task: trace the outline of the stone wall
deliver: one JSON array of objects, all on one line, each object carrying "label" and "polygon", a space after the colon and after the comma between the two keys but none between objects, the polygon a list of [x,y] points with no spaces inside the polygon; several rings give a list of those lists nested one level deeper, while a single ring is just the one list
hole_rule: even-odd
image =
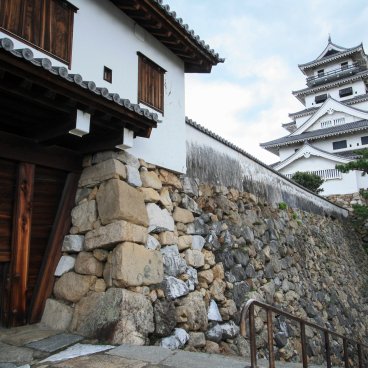
[{"label": "stone wall", "polygon": [[[197,179],[181,177],[137,159],[125,152],[104,152],[86,158],[72,215],[72,227],[62,246],[63,255],[55,273],[57,277],[52,297],[46,303],[43,322],[51,327],[65,329],[116,344],[160,344],[165,347],[235,354],[249,354],[248,341],[239,336],[239,316],[242,304],[251,298],[255,298],[280,307],[292,313],[351,336],[364,338],[368,332],[368,259],[361,247],[358,239],[344,221],[295,209],[273,206],[253,194],[229,187],[201,184]],[[276,356],[285,360],[297,360],[301,350],[298,328],[280,318],[274,318]],[[266,353],[267,339],[264,314],[259,312],[256,319],[257,343],[260,357]],[[308,350],[312,360],[320,360],[322,345],[320,335],[307,328]],[[341,356],[341,348],[332,341],[334,355]]]}]

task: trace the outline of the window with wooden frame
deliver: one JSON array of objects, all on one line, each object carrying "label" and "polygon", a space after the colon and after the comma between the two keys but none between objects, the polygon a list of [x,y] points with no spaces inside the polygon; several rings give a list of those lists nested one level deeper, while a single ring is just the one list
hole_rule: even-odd
[{"label": "window with wooden frame", "polygon": [[62,61],[69,65],[71,62],[74,14],[78,9],[66,0],[0,0],[0,29],[5,32],[30,44],[34,47],[41,50]]},{"label": "window with wooden frame", "polygon": [[164,112],[164,75],[166,71],[158,65],[148,58],[142,54],[138,52],[138,101],[162,113]]}]

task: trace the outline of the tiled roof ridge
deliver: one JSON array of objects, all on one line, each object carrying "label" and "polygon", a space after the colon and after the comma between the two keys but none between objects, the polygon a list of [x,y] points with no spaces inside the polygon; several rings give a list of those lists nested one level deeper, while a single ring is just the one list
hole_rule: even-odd
[{"label": "tiled roof ridge", "polygon": [[[306,69],[312,67],[332,61],[339,59],[339,58],[347,56],[357,51],[364,46],[361,42],[360,44],[354,47],[345,49],[345,50],[322,58],[317,60],[317,59],[314,60],[310,62],[301,64],[297,64],[300,69]],[[336,46],[338,45],[332,44]],[[341,48],[340,46],[337,47]]]},{"label": "tiled roof ridge", "polygon": [[195,33],[194,30],[190,29],[189,25],[185,23],[182,18],[178,17],[175,11],[171,11],[169,5],[163,3],[163,0],[150,0],[157,4],[161,9],[165,11],[165,13],[171,17],[173,21],[185,31],[192,41],[193,41],[204,51],[209,54],[214,58],[215,58],[218,63],[222,63],[226,60],[224,58],[220,58],[219,54],[215,52],[215,50],[210,47],[205,41],[200,38],[200,36]]},{"label": "tiled roof ridge", "polygon": [[259,144],[262,147],[271,147],[303,141],[307,141],[310,139],[317,139],[329,136],[332,136],[338,133],[342,134],[345,132],[350,132],[357,131],[368,128],[368,120],[362,119],[354,122],[332,127],[315,130],[313,131],[305,132],[295,136],[289,135],[279,138],[275,140]]},{"label": "tiled roof ridge", "polygon": [[28,48],[14,49],[14,44],[12,40],[6,37],[4,38],[0,38],[0,48],[16,57],[21,58],[30,63],[47,71],[52,74],[75,84],[81,88],[89,91],[121,106],[136,113],[156,122],[160,122],[156,113],[151,113],[147,108],[142,108],[137,104],[131,103],[129,99],[120,98],[119,94],[115,93],[110,93],[108,89],[104,87],[97,87],[95,82],[91,81],[84,81],[81,75],[69,73],[67,68],[63,66],[59,67],[57,66],[53,66],[51,60],[47,58],[34,58],[32,50]]}]

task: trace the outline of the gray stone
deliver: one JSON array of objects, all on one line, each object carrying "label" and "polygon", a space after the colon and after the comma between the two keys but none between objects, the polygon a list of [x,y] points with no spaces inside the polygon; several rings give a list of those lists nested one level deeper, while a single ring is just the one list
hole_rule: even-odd
[{"label": "gray stone", "polygon": [[237,307],[240,308],[242,304],[246,301],[247,297],[247,293],[250,291],[250,287],[248,283],[243,281],[244,282],[238,282],[234,284],[233,291],[233,299]]},{"label": "gray stone", "polygon": [[73,208],[71,213],[72,221],[73,226],[77,228],[79,233],[84,233],[88,231],[93,229],[93,225],[97,218],[97,209],[95,199],[90,201],[84,202],[77,206]]},{"label": "gray stone", "polygon": [[125,182],[117,179],[112,179],[101,185],[97,193],[97,202],[99,214],[102,224],[105,225],[117,220],[124,220],[137,225],[148,226],[148,219],[143,194],[138,190],[129,185]]},{"label": "gray stone", "polygon": [[148,203],[146,206],[149,222],[149,227],[148,231],[151,232],[174,231],[175,227],[174,225],[174,221],[172,217],[166,209],[161,210],[160,207],[153,203]]},{"label": "gray stone", "polygon": [[187,267],[184,273],[188,275],[188,279],[185,281],[190,291],[194,291],[195,289],[198,284],[198,274],[196,269],[192,267]]},{"label": "gray stone", "polygon": [[120,151],[119,153],[118,151],[117,159],[127,165],[133,167],[137,169],[140,167],[139,159],[137,158],[133,155],[126,151]]},{"label": "gray stone", "polygon": [[181,203],[182,207],[192,212],[197,214],[201,214],[202,212],[202,211],[198,206],[198,205],[193,199],[186,195],[182,195],[182,199]]},{"label": "gray stone", "polygon": [[189,338],[188,345],[197,348],[205,347],[206,344],[205,335],[203,332],[191,332],[193,331],[189,332]]},{"label": "gray stone", "polygon": [[80,178],[79,183],[80,187],[88,186],[90,187],[110,179],[126,179],[126,170],[125,166],[119,161],[115,159],[109,159],[109,160],[101,162],[96,165],[91,166],[84,169]]},{"label": "gray stone", "polygon": [[62,256],[56,268],[54,275],[58,277],[65,273],[70,271],[74,268],[75,262],[75,258],[71,256]]},{"label": "gray stone", "polygon": [[160,345],[161,346],[168,349],[172,350],[176,350],[182,348],[186,343],[189,339],[189,335],[188,334],[185,330],[180,328],[176,328],[174,332],[174,335],[162,339]]},{"label": "gray stone", "polygon": [[278,348],[282,348],[287,345],[288,339],[288,338],[286,334],[282,332],[276,332],[278,333],[274,334],[274,339]]},{"label": "gray stone", "polygon": [[64,240],[62,246],[62,252],[79,252],[83,250],[84,242],[84,236],[82,235],[68,235],[64,237]]},{"label": "gray stone", "polygon": [[220,313],[216,302],[214,301],[216,300],[211,300],[210,303],[207,316],[209,321],[222,321],[222,318]]},{"label": "gray stone", "polygon": [[273,304],[275,291],[275,284],[273,280],[269,282],[261,287],[261,290],[264,292],[266,301],[269,304]]},{"label": "gray stone", "polygon": [[0,362],[7,363],[24,364],[32,361],[34,352],[33,350],[28,348],[22,347],[18,347],[6,344],[2,342],[0,342]]},{"label": "gray stone", "polygon": [[49,337],[45,339],[30,343],[25,346],[50,353],[63,349],[80,341],[84,339],[84,337],[77,335],[64,333]]},{"label": "gray stone", "polygon": [[188,265],[193,267],[195,268],[199,268],[203,266],[205,262],[203,253],[201,251],[197,250],[188,249],[184,252],[185,256],[185,260]]},{"label": "gray stone", "polygon": [[234,259],[235,263],[239,264],[245,267],[248,265],[249,261],[249,257],[248,252],[242,249],[233,249],[232,252]]},{"label": "gray stone", "polygon": [[154,332],[153,311],[151,303],[144,295],[123,289],[111,288],[104,292],[91,294],[84,298],[76,305],[71,328],[75,332],[85,336],[94,337],[113,344],[124,344],[143,345],[146,343],[148,334]]},{"label": "gray stone", "polygon": [[246,277],[249,278],[254,278],[256,277],[256,273],[253,265],[249,263],[246,268],[245,271]]},{"label": "gray stone", "polygon": [[92,250],[98,248],[104,248],[111,249],[115,245],[119,243],[127,241],[142,244],[146,244],[147,238],[147,228],[137,225],[122,220],[110,224],[105,226],[102,226],[95,230],[91,231],[86,234],[85,241],[85,250]]},{"label": "gray stone", "polygon": [[135,187],[140,187],[142,186],[142,182],[140,176],[140,174],[137,168],[129,165],[126,166],[127,174],[127,183]]},{"label": "gray stone", "polygon": [[115,247],[112,253],[112,274],[113,282],[116,286],[123,287],[133,286],[152,285],[162,283],[164,273],[162,256],[161,256],[160,252],[147,249],[142,245],[126,242]]},{"label": "gray stone", "polygon": [[221,325],[220,325],[222,333],[222,338],[225,339],[232,339],[236,337],[239,334],[240,330],[238,326],[232,321],[229,322]]},{"label": "gray stone", "polygon": [[198,190],[198,184],[195,179],[185,176],[182,178],[182,182],[183,192],[191,196],[197,196],[199,195]]},{"label": "gray stone", "polygon": [[176,318],[175,307],[174,302],[170,301],[162,300],[157,300],[154,304],[155,333],[159,336],[168,336],[174,329],[176,325]]},{"label": "gray stone", "polygon": [[113,151],[109,150],[111,151],[104,151],[93,154],[91,162],[93,165],[112,159],[117,159],[118,155],[118,152]]},{"label": "gray stone", "polygon": [[161,246],[159,241],[154,237],[150,235],[148,235],[146,245],[145,245],[147,249],[154,250],[159,250]]},{"label": "gray stone", "polygon": [[158,190],[162,189],[162,185],[161,181],[158,176],[154,171],[149,171],[141,170],[140,174],[142,183],[142,186],[146,188],[152,188]]},{"label": "gray stone", "polygon": [[187,230],[187,234],[192,235],[198,235],[207,236],[209,232],[209,228],[208,225],[205,224],[203,219],[199,217],[199,218],[194,219],[194,222],[189,224],[188,225]]},{"label": "gray stone", "polygon": [[73,313],[73,308],[63,303],[53,299],[47,299],[41,321],[42,324],[50,328],[57,330],[67,330],[71,322]]},{"label": "gray stone", "polygon": [[189,293],[189,289],[185,282],[176,278],[171,276],[166,276],[168,277],[164,277],[164,281],[163,284],[166,292],[167,298],[172,300],[188,294]]},{"label": "gray stone", "polygon": [[191,247],[193,250],[197,250],[201,251],[203,248],[206,242],[206,240],[201,236],[197,235],[193,235],[192,238],[192,243]]},{"label": "gray stone", "polygon": [[[107,354],[112,355],[118,356],[130,359],[138,360],[140,361],[149,362],[155,365],[159,364],[163,360],[167,358],[173,354],[169,349],[157,346],[145,346],[144,348],[136,346],[130,345],[122,345],[107,352]],[[147,366],[137,365],[137,366],[128,364],[129,366],[120,368],[142,368]],[[158,366],[153,366],[150,365],[146,368],[158,368]],[[112,367],[118,367],[115,365]]]},{"label": "gray stone", "polygon": [[244,269],[242,265],[238,264],[232,267],[230,272],[236,282],[240,282],[245,280],[247,277],[246,271]]},{"label": "gray stone", "polygon": [[187,267],[187,265],[185,261],[180,255],[177,245],[173,245],[171,246],[167,246],[161,249],[160,251],[162,255],[163,259],[164,271],[165,275],[172,276],[177,276],[184,273]]},{"label": "gray stone", "polygon": [[220,325],[216,324],[211,328],[206,331],[205,336],[206,334],[206,339],[217,343],[221,341],[222,339],[222,329]]}]

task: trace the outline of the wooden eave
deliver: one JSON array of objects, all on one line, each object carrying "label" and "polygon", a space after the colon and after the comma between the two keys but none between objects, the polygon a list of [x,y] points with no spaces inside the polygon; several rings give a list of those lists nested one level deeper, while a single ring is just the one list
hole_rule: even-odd
[{"label": "wooden eave", "polygon": [[177,19],[174,12],[169,12],[165,6],[161,5],[158,0],[111,0],[115,5],[138,24],[145,29],[175,54],[184,61],[185,73],[210,73],[212,67],[224,61],[202,41],[195,35],[193,31],[189,31],[188,26],[181,24],[182,20]]},{"label": "wooden eave", "polygon": [[[0,133],[15,135],[38,144],[60,148],[79,155],[100,150],[113,149],[117,145],[122,143],[124,127],[134,131],[134,135],[149,138],[152,128],[157,127],[157,116],[140,107],[120,98],[117,94],[109,94],[107,89],[98,89],[93,82],[83,82],[80,75],[69,75],[65,68],[56,68],[50,67],[49,61],[32,59],[26,51],[16,55],[17,51],[6,50],[0,47]],[[68,131],[74,128],[77,109],[91,113],[90,132],[82,137],[71,135]]]}]

